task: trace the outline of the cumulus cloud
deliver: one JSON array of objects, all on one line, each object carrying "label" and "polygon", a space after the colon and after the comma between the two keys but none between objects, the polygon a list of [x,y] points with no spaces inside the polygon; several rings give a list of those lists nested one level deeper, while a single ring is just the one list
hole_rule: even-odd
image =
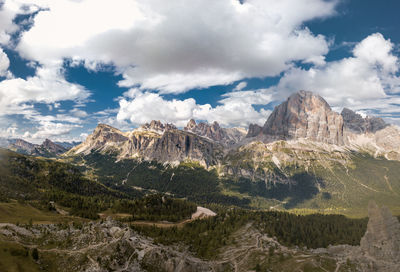
[{"label": "cumulus cloud", "polygon": [[303,89],[310,90],[320,94],[333,106],[338,108],[347,107],[357,110],[381,110],[394,109],[394,104],[398,103],[399,97],[392,94],[400,94],[399,59],[393,53],[394,45],[380,33],[376,33],[367,37],[355,46],[353,50],[353,56],[336,61],[326,63],[325,65],[308,69],[294,68],[287,71],[275,88],[280,99],[282,99],[291,93]]},{"label": "cumulus cloud", "polygon": [[44,1],[26,0],[2,0],[0,3],[0,44],[10,46],[13,42],[11,36],[19,31],[24,24],[30,23],[28,18],[18,23],[20,24],[16,24],[14,20],[17,15],[28,15],[33,13],[39,10],[39,5],[38,7],[37,2],[42,2]]},{"label": "cumulus cloud", "polygon": [[0,4],[0,44],[7,44],[10,40],[10,35],[18,29],[17,25],[13,23],[13,19],[14,19],[18,12],[20,12],[20,5],[17,4],[13,1],[1,1]]},{"label": "cumulus cloud", "polygon": [[70,110],[70,113],[74,116],[79,118],[83,118],[88,116],[87,112],[79,109],[77,108],[73,108],[75,109]]},{"label": "cumulus cloud", "polygon": [[243,81],[239,83],[238,83],[234,89],[234,91],[239,91],[245,88],[246,86],[247,88],[247,82]]},{"label": "cumulus cloud", "polygon": [[64,78],[61,70],[42,68],[38,68],[35,76],[26,79],[18,78],[7,79],[0,82],[0,115],[15,114],[21,114],[25,111],[29,111],[33,109],[33,106],[29,103],[45,103],[49,104],[57,102],[57,101],[70,100],[82,101],[88,98],[90,94],[85,88],[77,84],[73,84],[66,81]]},{"label": "cumulus cloud", "polygon": [[241,4],[238,0],[195,0],[190,2],[179,0],[119,0],[115,1],[99,0],[73,1],[29,0],[44,8],[35,16],[32,28],[23,34],[17,49],[26,58],[47,65],[61,62],[65,58],[70,58],[76,62],[83,61],[88,68],[96,69],[98,63],[109,63],[115,65],[124,78],[119,85],[127,87],[138,86],[142,89],[156,89],[164,93],[179,93],[191,89],[231,83],[246,77],[261,77],[277,75],[289,67],[294,60],[321,64],[328,49],[328,43],[322,35],[315,35],[302,26],[304,22],[333,15],[337,1],[311,0],[248,0]]},{"label": "cumulus cloud", "polygon": [[2,77],[7,76],[8,72],[9,65],[10,63],[8,57],[4,51],[0,47],[0,77]]},{"label": "cumulus cloud", "polygon": [[139,125],[152,120],[160,120],[163,122],[172,122],[179,126],[184,126],[189,119],[193,117],[193,112],[198,106],[193,98],[191,98],[184,100],[166,100],[158,94],[146,92],[137,95],[133,100],[129,101],[125,99],[121,99],[119,103],[120,105],[120,109],[117,116],[118,121],[128,120],[134,124]]},{"label": "cumulus cloud", "polygon": [[79,125],[73,124],[69,124],[57,122],[47,121],[41,121],[40,120],[39,125],[34,133],[27,131],[24,133],[22,137],[29,140],[33,142],[37,142],[47,138],[53,138],[69,134],[73,129],[81,127]]},{"label": "cumulus cloud", "polygon": [[142,93],[137,89],[133,89],[125,93],[125,97],[120,99],[120,108],[116,118],[120,122],[128,120],[135,125],[139,125],[154,120],[160,120],[163,122],[173,123],[181,127],[185,126],[189,119],[205,120],[209,122],[217,121],[221,124],[227,126],[239,126],[246,127],[251,123],[263,124],[270,113],[270,111],[264,109],[256,110],[252,105],[263,105],[271,102],[272,93],[268,90],[237,91],[224,94],[218,105],[214,108],[209,104],[200,105],[192,98],[181,100],[174,99],[172,100],[166,100],[160,94],[148,92]]}]

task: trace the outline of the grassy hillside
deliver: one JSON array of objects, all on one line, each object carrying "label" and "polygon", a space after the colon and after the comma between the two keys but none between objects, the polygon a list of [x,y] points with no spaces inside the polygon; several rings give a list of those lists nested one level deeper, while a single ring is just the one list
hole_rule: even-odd
[{"label": "grassy hillside", "polygon": [[27,272],[32,272],[41,271],[39,266],[32,257],[32,250],[22,246],[15,243],[2,241],[0,239],[0,271],[14,272],[18,272],[22,271]]},{"label": "grassy hillside", "polygon": [[26,222],[30,221],[51,222],[57,222],[65,220],[71,220],[71,218],[59,215],[56,210],[58,204],[71,215],[91,219],[98,219],[100,211],[111,210],[116,213],[128,213],[133,216],[129,219],[158,220],[167,220],[176,221],[189,218],[196,209],[196,205],[187,201],[174,199],[170,197],[161,195],[142,197],[145,193],[128,187],[118,186],[114,189],[83,175],[80,168],[67,163],[21,155],[4,149],[0,149],[0,222]]},{"label": "grassy hillside", "polygon": [[11,223],[18,224],[16,223],[27,224],[31,223],[36,224],[55,223],[73,221],[82,221],[83,219],[78,218],[60,214],[53,211],[46,210],[42,209],[37,209],[27,202],[23,203],[13,200],[5,203],[0,202],[0,223]]},{"label": "grassy hillside", "polygon": [[[300,213],[318,212],[323,213],[338,213],[361,217],[367,215],[367,207],[369,200],[374,199],[378,204],[387,206],[396,214],[400,214],[400,161],[390,161],[384,158],[376,158],[366,153],[359,153],[344,151],[330,151],[312,146],[288,147],[286,143],[277,142],[268,150],[263,144],[259,146],[241,150],[227,156],[224,167],[233,172],[223,185],[224,193],[251,200],[251,206],[256,208],[265,209],[271,208],[291,210]],[[241,178],[235,171],[247,174],[247,178]]]},{"label": "grassy hillside", "polygon": [[[278,144],[269,153],[264,154],[253,147],[249,150],[242,150],[238,153],[229,154],[221,167],[207,170],[195,163],[185,162],[175,167],[154,162],[138,161],[129,159],[117,161],[115,156],[108,154],[93,153],[84,157],[75,158],[75,163],[79,164],[85,170],[87,175],[110,187],[127,192],[131,186],[147,191],[155,190],[159,192],[170,193],[178,197],[185,197],[199,203],[215,203],[260,209],[267,209],[290,210],[296,213],[305,214],[317,212],[322,213],[335,213],[344,214],[355,217],[362,217],[367,215],[367,207],[369,199],[373,199],[380,205],[386,205],[396,214],[400,214],[400,162],[387,160],[383,158],[375,158],[367,154],[319,150],[310,148],[299,149],[289,148],[283,144]],[[277,166],[275,156],[280,156],[280,164]]]},{"label": "grassy hillside", "polygon": [[73,158],[73,162],[81,167],[82,171],[85,171],[86,175],[100,182],[105,185],[125,192],[129,194],[129,188],[135,187],[147,192],[155,192],[170,193],[177,197],[184,197],[199,203],[217,203],[227,205],[234,205],[247,207],[250,201],[248,200],[222,194],[220,186],[220,180],[216,170],[208,171],[198,164],[193,162],[185,162],[175,167],[154,162],[132,160],[132,159],[119,160],[111,154],[102,154],[94,152],[86,156]]}]

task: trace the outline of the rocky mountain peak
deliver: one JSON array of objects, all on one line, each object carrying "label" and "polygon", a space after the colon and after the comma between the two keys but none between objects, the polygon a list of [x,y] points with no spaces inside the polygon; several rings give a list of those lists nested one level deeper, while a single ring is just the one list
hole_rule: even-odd
[{"label": "rocky mountain peak", "polygon": [[24,154],[37,156],[50,157],[54,157],[63,153],[67,151],[67,149],[55,143],[48,139],[46,139],[43,143],[39,145],[37,144],[33,144],[22,139],[14,139],[9,141],[9,145],[7,147],[8,149]]},{"label": "rocky mountain peak", "polygon": [[48,139],[44,139],[46,140],[42,143],[41,148],[42,148],[51,153],[60,154],[65,152],[68,150],[63,147],[57,144]]},{"label": "rocky mountain peak", "polygon": [[121,142],[126,140],[127,138],[122,131],[119,130],[109,125],[103,124],[98,124],[98,125],[95,129],[92,134],[88,136],[85,142],[88,145],[99,146],[103,145],[107,142]]},{"label": "rocky mountain peak", "polygon": [[123,133],[119,130],[109,125],[100,123],[97,126],[91,135],[92,136],[99,137],[100,135],[105,136],[111,134],[121,134]]},{"label": "rocky mountain peak", "polygon": [[368,208],[369,221],[367,226],[367,230],[364,236],[361,240],[360,244],[362,251],[367,253],[367,255],[372,257],[377,260],[400,264],[400,224],[396,217],[393,217],[389,209],[385,207],[379,208],[375,202],[371,201]]},{"label": "rocky mountain peak", "polygon": [[195,120],[194,119],[190,119],[185,128],[185,130],[191,130],[195,128],[197,124]]},{"label": "rocky mountain peak", "polygon": [[140,128],[141,130],[145,130],[159,132],[163,132],[167,130],[177,129],[177,127],[175,125],[167,123],[168,124],[163,124],[161,121],[157,120],[153,120],[149,123],[147,123],[141,126]]},{"label": "rocky mountain peak", "polygon": [[263,127],[256,124],[250,124],[249,127],[246,137],[247,138],[259,136],[262,131]]},{"label": "rocky mountain peak", "polygon": [[[290,96],[285,102],[276,107],[267,120],[260,133],[267,137],[270,140],[283,140],[305,138],[315,141],[341,145],[343,142],[343,120],[342,116],[332,110],[327,102],[320,96],[308,91],[300,91]],[[259,129],[253,126],[252,131]]]},{"label": "rocky mountain peak", "polygon": [[354,133],[356,133],[360,134],[370,132],[374,133],[387,127],[388,126],[382,118],[375,117],[371,117],[367,116],[368,117],[364,118],[359,114],[347,108],[344,108],[341,113],[342,116],[344,121],[344,127]]},{"label": "rocky mountain peak", "polygon": [[222,129],[216,121],[214,121],[211,125],[207,123],[201,122],[197,124],[196,123],[193,119],[189,121],[187,125],[184,129],[185,131],[189,131],[200,136],[209,138],[210,139],[217,142],[222,140],[226,135],[225,131]]},{"label": "rocky mountain peak", "polygon": [[35,145],[22,139],[15,139],[12,143],[11,145],[14,147],[19,148],[23,150],[26,150],[27,152],[31,152],[35,149]]},{"label": "rocky mountain peak", "polygon": [[221,128],[218,122],[215,121],[211,124],[201,122],[197,124],[195,120],[191,119],[187,124],[184,130],[209,139],[216,142],[220,143],[226,146],[230,146],[235,144],[241,141],[245,136],[247,134],[240,129],[236,128]]}]

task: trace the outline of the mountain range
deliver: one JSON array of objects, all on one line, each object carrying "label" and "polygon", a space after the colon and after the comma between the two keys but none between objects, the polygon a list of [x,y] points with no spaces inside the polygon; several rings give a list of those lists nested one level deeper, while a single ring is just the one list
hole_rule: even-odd
[{"label": "mountain range", "polygon": [[92,134],[81,144],[68,151],[66,155],[88,154],[93,151],[104,152],[115,152],[119,158],[138,158],[146,160],[155,160],[165,163],[178,163],[185,160],[197,161],[207,167],[220,164],[228,153],[253,146],[257,143],[270,144],[282,141],[292,145],[309,143],[311,145],[317,145],[328,151],[333,150],[367,152],[375,157],[380,156],[396,160],[400,158],[400,132],[397,126],[386,124],[381,118],[373,117],[363,117],[349,109],[344,108],[341,114],[335,112],[323,98],[310,92],[301,91],[292,95],[284,102],[275,108],[264,125],[251,124],[248,130],[237,128],[222,128],[216,121],[211,124],[202,122],[198,123],[194,120],[190,120],[184,128],[180,130],[174,124],[163,124],[159,121],[153,121],[129,132],[124,132],[104,124],[99,124]]},{"label": "mountain range", "polygon": [[42,144],[34,144],[19,138],[15,139],[10,139],[0,138],[0,147],[6,148],[19,153],[27,155],[47,157],[55,157],[60,155],[64,153],[76,145],[81,144],[78,142],[54,142],[48,139],[45,139]]},{"label": "mountain range", "polygon": [[322,97],[307,91],[299,91],[275,108],[263,126],[251,124],[247,130],[240,128],[223,128],[216,121],[211,124],[190,119],[184,128],[178,129],[174,124],[165,124],[154,120],[131,131],[124,132],[107,124],[99,124],[85,141],[69,149],[47,140],[42,145],[33,145],[21,140],[15,140],[8,145],[9,149],[35,156],[57,157],[82,167],[87,176],[107,185],[125,190],[146,190],[162,192],[199,201],[223,203],[258,208],[313,209],[321,212],[356,213],[366,214],[367,202],[372,198],[380,205],[384,204],[393,210],[400,210],[400,131],[397,126],[391,125],[376,117],[364,117],[345,107],[341,113],[336,113]]},{"label": "mountain range", "polygon": [[[159,121],[153,121],[131,131],[123,132],[106,124],[99,124],[91,135],[82,143],[74,147],[61,156],[66,159],[73,159],[76,164],[83,166],[90,164],[86,171],[106,183],[132,186],[176,194],[184,196],[202,184],[184,184],[188,179],[182,180],[181,188],[187,188],[183,194],[176,184],[172,185],[169,181],[177,178],[176,173],[181,170],[172,170],[180,165],[199,165],[214,175],[217,181],[215,190],[228,197],[236,198],[252,207],[259,208],[303,208],[323,211],[334,210],[345,214],[348,210],[366,209],[369,199],[373,198],[379,203],[399,210],[400,192],[400,129],[396,126],[385,123],[380,117],[364,117],[346,108],[340,113],[333,111],[327,102],[320,96],[307,91],[299,91],[275,108],[263,126],[255,124],[250,125],[247,131],[240,128],[223,128],[216,122],[211,124],[190,120],[182,130],[171,124],[163,124]],[[106,169],[110,162],[114,163],[112,169]],[[171,173],[171,177],[164,177],[166,172]]]}]

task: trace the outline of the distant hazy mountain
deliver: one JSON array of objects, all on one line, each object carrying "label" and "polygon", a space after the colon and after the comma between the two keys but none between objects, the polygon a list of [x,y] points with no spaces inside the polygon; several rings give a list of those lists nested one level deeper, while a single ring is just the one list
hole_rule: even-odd
[{"label": "distant hazy mountain", "polygon": [[8,140],[8,144],[6,148],[19,153],[28,155],[48,157],[55,157],[64,153],[68,150],[62,146],[55,143],[48,139],[47,139],[40,145],[31,143],[21,139],[11,139],[13,140]]},{"label": "distant hazy mountain", "polygon": [[78,142],[74,141],[70,142],[63,142],[55,141],[54,143],[58,145],[63,147],[64,148],[68,150],[82,143],[83,142]]}]

